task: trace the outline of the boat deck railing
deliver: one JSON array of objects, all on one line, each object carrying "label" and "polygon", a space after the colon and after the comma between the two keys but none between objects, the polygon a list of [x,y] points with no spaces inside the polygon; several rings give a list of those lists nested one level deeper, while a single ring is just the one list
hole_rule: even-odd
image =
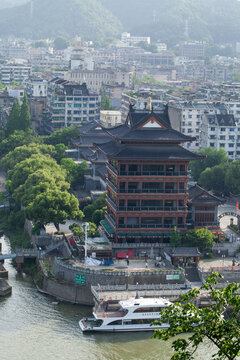
[{"label": "boat deck railing", "polygon": [[115,310],[111,309],[107,310],[100,306],[101,307],[94,308],[94,314],[95,314],[97,318],[107,318],[124,317],[127,313],[128,312],[127,310],[125,311]]}]

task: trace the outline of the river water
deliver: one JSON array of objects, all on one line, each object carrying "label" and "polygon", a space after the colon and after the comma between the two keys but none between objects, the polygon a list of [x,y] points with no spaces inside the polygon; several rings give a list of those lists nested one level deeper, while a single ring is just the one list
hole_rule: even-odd
[{"label": "river water", "polygon": [[[31,280],[27,275],[18,275],[12,266],[11,261],[7,260],[5,266],[9,272],[9,283],[13,289],[12,295],[6,298],[0,300],[0,360],[7,360],[109,360],[151,360],[155,359],[166,360],[170,359],[171,353],[171,343],[152,339],[150,333],[100,334],[83,335],[80,330],[78,324],[79,319],[83,317],[91,315],[91,308],[76,305],[58,304],[51,298],[38,293]],[[200,349],[196,355],[196,359],[201,360],[208,360],[209,346],[205,346]],[[9,244],[6,238],[0,239],[3,244],[3,252],[9,251]]]}]

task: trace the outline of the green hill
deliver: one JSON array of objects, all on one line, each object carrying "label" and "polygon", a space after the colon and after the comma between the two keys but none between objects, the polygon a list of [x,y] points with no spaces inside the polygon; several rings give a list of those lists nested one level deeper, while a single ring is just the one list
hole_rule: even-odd
[{"label": "green hill", "polygon": [[240,2],[236,0],[137,0],[101,0],[102,4],[112,12],[122,23],[125,29],[136,35],[148,35],[152,36],[153,40],[159,40],[164,41],[171,45],[175,44],[178,41],[185,38],[184,33],[186,21],[188,19],[189,33],[189,38],[195,40],[201,40],[205,39],[219,43],[232,42],[240,40]]},{"label": "green hill", "polygon": [[102,5],[99,0],[33,0],[33,10],[31,16],[30,3],[24,5],[1,10],[0,25],[0,32],[1,36],[5,36],[12,35],[20,37],[30,37],[36,39],[47,37],[55,37],[60,35],[70,37],[78,34],[82,36],[86,39],[93,39],[103,37],[114,36],[119,35],[121,29],[121,25],[117,18],[113,16],[111,12],[105,9]]}]

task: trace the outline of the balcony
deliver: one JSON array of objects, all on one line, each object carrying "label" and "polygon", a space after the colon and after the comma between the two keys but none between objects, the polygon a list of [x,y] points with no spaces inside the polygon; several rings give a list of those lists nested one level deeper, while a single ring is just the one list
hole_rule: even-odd
[{"label": "balcony", "polygon": [[185,189],[179,189],[181,190],[175,189],[177,190],[173,189],[120,189],[116,192],[121,193],[141,193],[145,194],[148,193],[152,194],[156,193],[169,194],[182,194],[187,193],[187,190]]},{"label": "balcony", "polygon": [[155,211],[186,211],[187,209],[188,208],[183,206],[175,207],[153,207],[155,206],[151,207],[147,207],[144,206],[140,207],[120,207],[116,210],[119,211],[125,212],[138,211],[150,211],[148,212]]},{"label": "balcony", "polygon": [[116,210],[117,210],[117,206],[116,205],[113,201],[109,196],[106,196],[106,199],[109,204]]},{"label": "balcony", "polygon": [[159,171],[161,172],[155,171],[148,171],[150,172],[142,171],[132,171],[124,172],[126,171],[122,171],[118,174],[121,176],[188,176],[188,173],[186,172],[169,172]]},{"label": "balcony", "polygon": [[145,229],[162,228],[167,229],[171,229],[175,227],[177,228],[181,228],[182,229],[186,227],[184,224],[179,225],[173,224],[121,224],[117,225],[117,228],[132,229],[140,229],[138,228]]}]

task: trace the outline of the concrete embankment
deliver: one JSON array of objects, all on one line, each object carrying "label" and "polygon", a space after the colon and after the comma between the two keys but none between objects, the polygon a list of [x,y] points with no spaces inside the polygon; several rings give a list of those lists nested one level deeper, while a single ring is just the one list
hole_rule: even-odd
[{"label": "concrete embankment", "polygon": [[[52,279],[45,276],[43,283],[43,291],[48,294],[62,301],[86,305],[93,305],[93,296],[91,290],[92,285],[123,285],[130,284],[128,285],[141,284],[185,284],[185,278],[184,271],[173,270],[153,271],[134,271],[130,273],[125,271],[109,272],[111,271],[94,270],[78,267],[69,266],[57,258],[52,267],[52,272],[56,279]],[[83,276],[84,280],[84,284],[80,285],[76,283],[76,279]]]}]

